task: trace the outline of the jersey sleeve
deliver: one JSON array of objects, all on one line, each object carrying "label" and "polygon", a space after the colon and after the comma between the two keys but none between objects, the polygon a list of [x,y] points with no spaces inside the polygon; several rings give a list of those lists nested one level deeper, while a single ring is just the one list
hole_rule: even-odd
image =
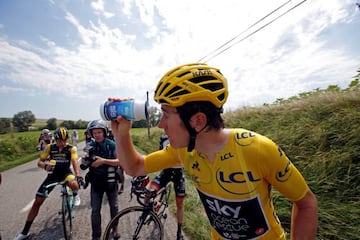
[{"label": "jersey sleeve", "polygon": [[42,153],[41,151],[40,158],[45,159],[47,159],[50,154],[50,150],[51,144],[47,144],[47,145],[44,151]]},{"label": "jersey sleeve", "polygon": [[159,171],[163,169],[177,166],[181,166],[183,165],[178,156],[178,151],[169,145],[164,148],[164,149],[156,151],[145,156],[144,163],[144,168],[146,173],[150,173]]},{"label": "jersey sleeve", "polygon": [[296,201],[302,199],[308,191],[308,186],[305,180],[300,172],[288,158],[283,150],[272,141],[265,137],[260,138],[260,153],[262,161],[259,161],[262,166],[260,166],[265,174],[265,177],[268,182],[285,197],[292,201]]},{"label": "jersey sleeve", "polygon": [[77,159],[78,157],[77,151],[77,147],[73,146],[72,145],[71,152],[71,159]]}]

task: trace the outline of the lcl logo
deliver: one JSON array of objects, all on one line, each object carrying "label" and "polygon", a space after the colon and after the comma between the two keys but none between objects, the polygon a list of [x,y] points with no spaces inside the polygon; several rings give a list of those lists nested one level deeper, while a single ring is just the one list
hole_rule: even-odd
[{"label": "lcl logo", "polygon": [[243,146],[247,146],[253,143],[253,139],[256,135],[252,132],[248,131],[243,131],[245,132],[237,133],[236,133],[234,137],[235,137],[235,141],[238,145]]}]

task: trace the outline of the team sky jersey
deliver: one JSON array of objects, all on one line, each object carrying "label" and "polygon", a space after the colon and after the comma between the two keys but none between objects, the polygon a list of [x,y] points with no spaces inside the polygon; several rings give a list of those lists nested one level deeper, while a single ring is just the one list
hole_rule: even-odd
[{"label": "team sky jersey", "polygon": [[146,156],[145,161],[145,171],[148,173],[183,164],[185,169],[195,184],[209,220],[212,227],[212,239],[285,239],[285,233],[281,226],[274,209],[272,199],[272,186],[291,201],[297,201],[304,197],[309,189],[303,177],[281,149],[271,140],[259,134],[243,129],[233,129],[226,145],[216,156],[215,161],[211,164],[207,157],[196,150],[188,154],[186,148],[175,149],[170,145],[165,149]]}]

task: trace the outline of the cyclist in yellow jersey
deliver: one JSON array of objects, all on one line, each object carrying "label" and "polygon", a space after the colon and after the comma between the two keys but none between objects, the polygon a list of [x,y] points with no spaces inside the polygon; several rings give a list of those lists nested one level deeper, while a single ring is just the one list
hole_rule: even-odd
[{"label": "cyclist in yellow jersey", "polygon": [[[165,149],[143,156],[136,151],[132,143],[130,133],[131,123],[120,116],[111,123],[116,142],[120,163],[128,174],[136,176],[175,166],[183,165],[195,184],[212,228],[211,232],[213,240],[228,239],[285,239],[286,235],[277,217],[272,201],[272,186],[276,189],[285,197],[293,202],[290,239],[315,239],[317,227],[317,200],[300,173],[278,146],[268,138],[257,133],[244,129],[226,129],[221,114],[228,95],[227,81],[219,70],[202,63],[195,63],[176,67],[165,74],[156,87],[154,99],[160,104],[163,112],[159,125],[169,137],[170,145]],[[122,99],[108,98],[113,101],[122,101]]]}]

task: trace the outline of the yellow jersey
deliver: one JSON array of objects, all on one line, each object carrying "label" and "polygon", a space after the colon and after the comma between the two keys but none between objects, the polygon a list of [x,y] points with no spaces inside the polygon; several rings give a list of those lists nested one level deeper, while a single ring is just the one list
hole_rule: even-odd
[{"label": "yellow jersey", "polygon": [[285,239],[285,233],[276,214],[272,200],[272,186],[276,189],[285,197],[292,201],[297,201],[304,197],[308,190],[308,186],[300,173],[278,146],[268,138],[257,133],[243,129],[232,129],[229,139],[222,151],[217,154],[212,164],[205,155],[195,150],[189,154],[186,148],[176,149],[169,145],[164,149],[150,154],[145,157],[145,171],[148,173],[175,166],[183,165],[188,174],[194,182],[212,228],[212,239],[216,240],[225,239]]}]

